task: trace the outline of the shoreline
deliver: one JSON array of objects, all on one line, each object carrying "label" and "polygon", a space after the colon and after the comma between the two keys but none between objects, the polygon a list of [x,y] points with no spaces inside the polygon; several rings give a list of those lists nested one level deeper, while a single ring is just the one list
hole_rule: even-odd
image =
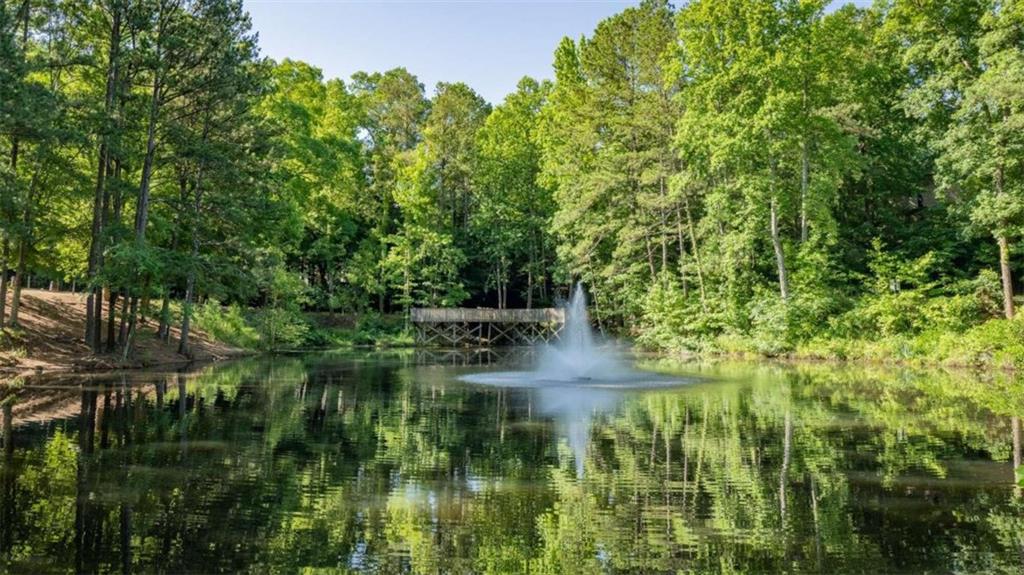
[{"label": "shoreline", "polygon": [[[864,358],[850,359],[786,355],[773,356],[743,353],[701,353],[685,351],[661,351],[637,348],[644,360],[662,360],[682,363],[719,362],[731,362],[773,364],[789,366],[832,366],[836,367],[947,370],[961,372],[1015,374],[1022,372],[1020,368],[1009,365],[984,365],[896,359],[889,360]],[[137,360],[122,364],[115,361],[103,361],[110,356],[89,357],[79,358],[92,361],[79,361],[68,365],[0,366],[0,377],[13,379],[21,377],[84,374],[103,374],[170,369],[179,369],[193,365],[209,365],[268,354],[261,351],[235,348],[216,354],[205,354],[189,359],[149,362]],[[283,350],[269,354],[295,355],[342,352],[445,350],[469,351],[483,348],[425,348],[413,346],[383,347],[367,345],[333,348],[301,349]],[[521,346],[501,346],[505,348],[525,347]]]},{"label": "shoreline", "polygon": [[707,352],[673,351],[663,352],[655,350],[645,350],[645,352],[662,358],[686,362],[712,361],[716,360],[727,361],[774,363],[789,365],[811,365],[915,369],[924,369],[935,370],[940,369],[960,371],[982,372],[986,371],[1009,374],[1020,373],[1022,369],[1013,365],[997,364],[974,364],[920,360],[863,358],[845,359],[815,356],[804,356],[787,354],[774,356],[746,353],[715,352],[711,353]]},{"label": "shoreline", "polygon": [[[216,355],[202,355],[189,359],[183,357],[179,360],[169,360],[150,362],[138,360],[121,363],[114,361],[103,361],[110,356],[83,357],[84,361],[73,362],[69,365],[38,365],[30,367],[22,366],[0,366],[0,377],[9,380],[28,377],[71,375],[98,375],[125,372],[140,372],[165,369],[181,369],[193,365],[208,365],[261,355],[260,351],[239,349]],[[7,382],[0,382],[0,387]]]}]

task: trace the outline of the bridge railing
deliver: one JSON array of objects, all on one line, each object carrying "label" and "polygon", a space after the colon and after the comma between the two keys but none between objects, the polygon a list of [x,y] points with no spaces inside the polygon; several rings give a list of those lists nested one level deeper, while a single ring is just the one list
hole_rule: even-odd
[{"label": "bridge railing", "polygon": [[442,323],[463,322],[486,323],[564,323],[564,310],[556,308],[516,309],[467,308],[412,308],[410,318],[413,323]]}]

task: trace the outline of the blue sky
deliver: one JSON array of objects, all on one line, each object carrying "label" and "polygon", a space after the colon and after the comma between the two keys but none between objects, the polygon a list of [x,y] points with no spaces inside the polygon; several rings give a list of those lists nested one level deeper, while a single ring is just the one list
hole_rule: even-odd
[{"label": "blue sky", "polygon": [[599,21],[639,2],[632,0],[244,0],[259,36],[263,54],[276,59],[290,58],[302,60],[321,68],[326,78],[347,78],[356,71],[381,71],[402,65],[419,78],[431,95],[437,81],[464,81],[492,103],[499,103],[524,74],[549,79],[554,48],[563,36],[589,35]]}]

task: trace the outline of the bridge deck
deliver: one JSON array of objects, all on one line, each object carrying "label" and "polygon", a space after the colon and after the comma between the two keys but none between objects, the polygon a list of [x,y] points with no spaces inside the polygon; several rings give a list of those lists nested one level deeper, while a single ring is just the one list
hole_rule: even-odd
[{"label": "bridge deck", "polygon": [[409,317],[415,327],[416,341],[419,346],[454,347],[531,344],[557,339],[565,319],[563,310],[552,308],[530,309],[442,308],[413,308]]},{"label": "bridge deck", "polygon": [[562,309],[552,308],[522,309],[463,308],[412,308],[411,313],[411,322],[416,323],[482,322],[491,323],[564,323],[564,313]]}]

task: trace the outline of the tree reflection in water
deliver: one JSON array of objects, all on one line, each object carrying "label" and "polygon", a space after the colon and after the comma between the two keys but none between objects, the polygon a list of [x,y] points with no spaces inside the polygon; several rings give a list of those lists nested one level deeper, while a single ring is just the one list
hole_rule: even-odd
[{"label": "tree reflection in water", "polygon": [[666,391],[566,393],[478,387],[456,381],[460,368],[434,366],[405,355],[350,354],[252,360],[183,373],[32,381],[4,391],[0,488],[0,566],[10,572],[95,571],[295,571],[305,568],[344,571],[440,573],[747,572],[1019,572],[1024,566],[1024,498],[1013,485],[1013,468],[1021,462],[1022,383],[1007,376],[982,379],[966,374],[894,372],[813,367],[648,365],[711,377],[702,383]]}]

